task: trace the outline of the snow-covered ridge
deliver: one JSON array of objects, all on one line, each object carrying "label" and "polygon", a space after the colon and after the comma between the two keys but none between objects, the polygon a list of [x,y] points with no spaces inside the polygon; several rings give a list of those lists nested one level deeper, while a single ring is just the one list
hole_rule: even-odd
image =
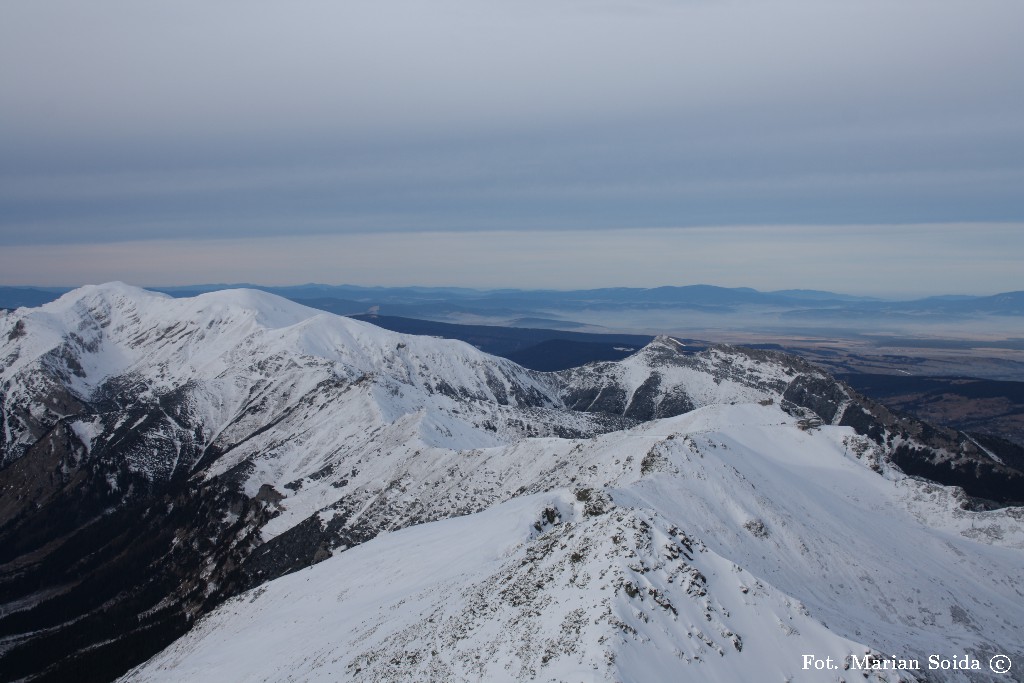
[{"label": "snow-covered ridge", "polygon": [[[708,405],[781,400],[796,379],[827,380],[825,373],[792,357],[725,346],[715,346],[694,354],[686,353],[684,347],[671,337],[659,336],[649,345],[622,361],[595,363],[563,372],[567,386],[562,391],[567,404],[574,409],[616,412],[642,419],[670,416]],[[841,413],[829,417],[829,422],[841,419]]]},{"label": "snow-covered ridge", "polygon": [[[870,649],[835,635],[808,616],[800,604],[710,551],[662,518],[640,510],[614,508],[602,514],[589,514],[568,490],[518,499],[471,517],[451,519],[389,535],[315,568],[269,584],[264,591],[231,602],[202,622],[193,633],[126,678],[132,681],[192,680],[375,681],[673,680],[686,673],[707,680],[758,680],[766,671],[786,675],[808,645],[837,662]],[[393,567],[384,590],[376,570],[381,566]],[[558,513],[558,524],[538,532],[552,509]]]},{"label": "snow-covered ridge", "polygon": [[[33,398],[66,394],[66,403],[102,402],[128,390],[125,400],[154,399],[188,388],[182,400],[185,421],[199,428],[208,446],[258,422],[272,420],[294,407],[297,399],[319,400],[312,392],[326,384],[350,388],[362,381],[380,418],[390,423],[402,415],[434,411],[440,404],[464,401],[517,408],[558,406],[548,379],[503,359],[493,358],[462,342],[400,335],[361,322],[311,309],[263,292],[248,290],[221,291],[180,300],[118,283],[78,289],[39,309],[22,309],[4,321],[0,384],[9,404],[39,404],[33,415],[41,422],[53,422],[75,412],[75,407],[45,406],[46,401]],[[5,411],[6,461],[17,458],[40,434],[31,421]],[[456,418],[452,426],[438,425],[431,435],[475,430]],[[484,430],[476,429],[478,443],[494,443]]]},{"label": "snow-covered ridge", "polygon": [[[826,680],[801,666],[806,652],[841,663],[872,653],[926,661],[928,653],[1015,653],[1024,610],[1009,579],[1019,571],[1024,535],[1019,512],[965,513],[929,486],[889,469],[882,477],[869,468],[869,455],[848,428],[826,427],[809,433],[774,406],[716,406],[589,440],[535,439],[478,453],[423,453],[395,473],[409,488],[389,503],[397,518],[414,509],[417,483],[430,519],[467,491],[491,491],[495,502],[478,513],[390,533],[226,603],[184,638],[124,680],[134,681],[238,679],[391,681],[662,680]],[[984,680],[946,671],[930,675],[930,680]],[[872,680],[915,680],[890,672]],[[991,533],[973,536],[969,530],[983,527]],[[516,495],[523,489],[547,493]]]}]

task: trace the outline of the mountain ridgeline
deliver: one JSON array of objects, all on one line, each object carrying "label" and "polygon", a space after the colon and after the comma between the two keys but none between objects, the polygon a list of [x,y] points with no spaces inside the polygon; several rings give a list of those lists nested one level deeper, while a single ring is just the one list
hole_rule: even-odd
[{"label": "mountain ridgeline", "polygon": [[[619,507],[634,539],[607,549],[608,558],[624,557],[663,535],[691,562],[665,569],[669,585],[681,571],[716,572],[747,551],[687,537],[665,510],[641,511],[646,488],[686,467],[679,458],[712,452],[700,435],[726,428],[729,414],[789,442],[817,446],[881,487],[903,481],[971,541],[1017,546],[1024,476],[1012,463],[1013,445],[942,428],[890,411],[796,356],[719,345],[694,352],[675,339],[660,336],[627,358],[555,372],[533,371],[456,341],[399,334],[256,291],[234,289],[179,299],[119,284],[76,289],[48,305],[1,314],[0,334],[0,680],[111,680],[157,653],[234,595],[329,559],[333,562],[384,533],[483,512],[518,499],[541,500],[537,525],[520,543],[543,545],[575,524],[587,538],[617,538],[613,523],[590,519]],[[963,635],[981,653],[988,643],[1010,642],[997,625]],[[800,583],[764,589],[765,599],[783,604]],[[878,631],[869,647],[892,652],[900,636]],[[624,559],[614,591],[635,600]],[[373,671],[389,681],[386,669],[372,657],[348,672]],[[737,533],[759,535],[761,518],[743,519]],[[740,628],[721,614],[707,619],[722,633]],[[432,679],[475,675],[452,665]],[[978,535],[971,514],[990,521],[988,536]],[[691,426],[697,415],[718,415],[703,431]],[[695,561],[693,548],[704,543],[715,552]],[[864,624],[850,622],[840,635],[852,639]],[[663,422],[692,436],[661,435]],[[733,636],[713,636],[737,653]],[[972,608],[942,603],[950,615]],[[528,580],[508,567],[507,581]],[[586,452],[613,454],[588,461]],[[820,616],[829,605],[816,597]]]}]

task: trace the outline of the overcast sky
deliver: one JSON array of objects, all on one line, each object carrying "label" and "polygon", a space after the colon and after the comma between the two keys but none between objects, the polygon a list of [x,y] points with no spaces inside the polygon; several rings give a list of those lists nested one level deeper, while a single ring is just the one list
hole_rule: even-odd
[{"label": "overcast sky", "polygon": [[1024,288],[1024,159],[1024,3],[1019,0],[438,0],[179,2],[37,0],[0,4],[0,284],[74,284],[121,279],[144,285],[221,281],[573,287],[707,283],[761,288],[808,287],[863,293],[984,293]]}]

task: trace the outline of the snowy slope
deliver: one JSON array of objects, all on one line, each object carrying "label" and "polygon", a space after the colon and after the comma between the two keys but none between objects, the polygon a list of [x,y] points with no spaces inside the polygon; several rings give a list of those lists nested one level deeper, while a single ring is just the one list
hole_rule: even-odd
[{"label": "snowy slope", "polygon": [[[200,623],[195,630],[124,680],[469,680],[646,681],[696,677],[707,681],[840,680],[801,669],[803,653],[843,660],[870,652],[922,660],[932,653],[989,658],[998,651],[1021,657],[1019,634],[1024,626],[1024,606],[1019,591],[1024,545],[1020,509],[965,513],[950,491],[887,470],[884,477],[871,470],[869,447],[849,429],[829,427],[808,434],[774,406],[740,405],[708,408],[618,434],[583,440],[535,440],[470,456],[487,462],[459,471],[450,489],[474,487],[490,467],[506,489],[530,482],[549,492],[518,497],[475,514],[390,533],[230,601]],[[422,483],[433,498],[445,488],[440,478]],[[931,680],[965,680],[958,673],[928,672]]]}]

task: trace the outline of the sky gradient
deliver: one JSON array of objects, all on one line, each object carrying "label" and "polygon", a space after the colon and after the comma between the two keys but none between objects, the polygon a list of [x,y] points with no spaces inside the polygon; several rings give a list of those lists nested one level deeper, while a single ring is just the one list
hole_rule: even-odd
[{"label": "sky gradient", "polygon": [[222,281],[573,287],[707,283],[731,286],[824,288],[859,293],[990,293],[1024,288],[1013,262],[1024,262],[1024,142],[1024,4],[1016,0],[607,0],[300,2],[156,3],[44,1],[3,5],[0,21],[0,284],[75,284],[116,279],[151,285]]}]

